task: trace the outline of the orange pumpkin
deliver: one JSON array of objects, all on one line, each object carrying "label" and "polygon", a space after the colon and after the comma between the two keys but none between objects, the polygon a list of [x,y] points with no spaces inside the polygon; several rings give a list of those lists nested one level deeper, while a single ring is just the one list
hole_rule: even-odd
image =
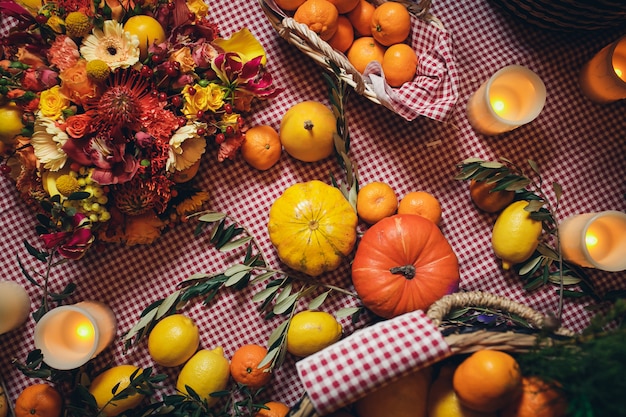
[{"label": "orange pumpkin", "polygon": [[383,219],[367,230],[362,237],[357,249],[352,266],[352,280],[356,291],[365,307],[382,318],[390,318],[419,309],[425,310],[433,303],[445,295],[458,290],[459,274],[458,260],[449,243],[440,230],[433,222],[417,215],[409,214],[398,214]]}]

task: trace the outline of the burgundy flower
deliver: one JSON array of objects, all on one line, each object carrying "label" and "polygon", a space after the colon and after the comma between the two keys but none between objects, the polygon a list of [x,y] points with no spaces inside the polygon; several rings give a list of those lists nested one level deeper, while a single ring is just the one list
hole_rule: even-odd
[{"label": "burgundy flower", "polygon": [[91,230],[91,223],[87,217],[81,213],[77,213],[71,219],[72,230],[68,231],[63,231],[40,235],[46,249],[52,249],[56,248],[57,252],[64,258],[76,260],[82,258],[93,242],[95,238]]},{"label": "burgundy flower", "polygon": [[257,57],[244,63],[240,55],[234,52],[228,52],[217,55],[212,62],[212,68],[220,79],[235,96],[238,90],[254,95],[259,98],[271,98],[277,95],[282,89],[276,88],[273,84],[271,74],[265,72],[262,63],[261,65],[262,56]]}]

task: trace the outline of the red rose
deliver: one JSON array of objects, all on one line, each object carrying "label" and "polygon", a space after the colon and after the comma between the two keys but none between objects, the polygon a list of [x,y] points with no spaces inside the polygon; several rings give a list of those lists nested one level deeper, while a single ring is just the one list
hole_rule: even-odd
[{"label": "red rose", "polygon": [[90,133],[91,133],[92,122],[92,118],[87,114],[81,114],[70,116],[66,121],[66,132],[71,138],[79,139]]}]

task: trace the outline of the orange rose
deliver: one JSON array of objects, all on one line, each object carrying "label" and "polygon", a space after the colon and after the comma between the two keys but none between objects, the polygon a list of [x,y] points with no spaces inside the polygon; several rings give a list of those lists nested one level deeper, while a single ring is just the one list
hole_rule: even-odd
[{"label": "orange rose", "polygon": [[100,93],[98,85],[91,80],[87,75],[86,66],[87,62],[83,59],[78,61],[76,65],[65,70],[60,73],[61,85],[61,90],[64,95],[70,98],[70,100],[82,105],[89,99],[97,97]]},{"label": "orange rose", "polygon": [[80,114],[71,116],[66,120],[66,132],[71,138],[79,139],[91,132],[92,119],[89,115],[85,114]]}]

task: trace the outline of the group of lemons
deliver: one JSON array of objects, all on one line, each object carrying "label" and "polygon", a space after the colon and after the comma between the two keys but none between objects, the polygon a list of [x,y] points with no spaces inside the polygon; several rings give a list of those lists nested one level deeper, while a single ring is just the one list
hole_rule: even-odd
[{"label": "group of lemons", "polygon": [[293,18],[296,22],[304,24],[337,51],[345,54],[347,59],[360,73],[364,73],[368,64],[373,61],[378,61],[381,65],[387,83],[393,87],[399,87],[414,79],[418,63],[418,55],[407,42],[411,32],[411,16],[405,5],[392,1],[380,3],[376,6],[365,0],[276,0],[277,5],[287,12],[293,12]]}]

